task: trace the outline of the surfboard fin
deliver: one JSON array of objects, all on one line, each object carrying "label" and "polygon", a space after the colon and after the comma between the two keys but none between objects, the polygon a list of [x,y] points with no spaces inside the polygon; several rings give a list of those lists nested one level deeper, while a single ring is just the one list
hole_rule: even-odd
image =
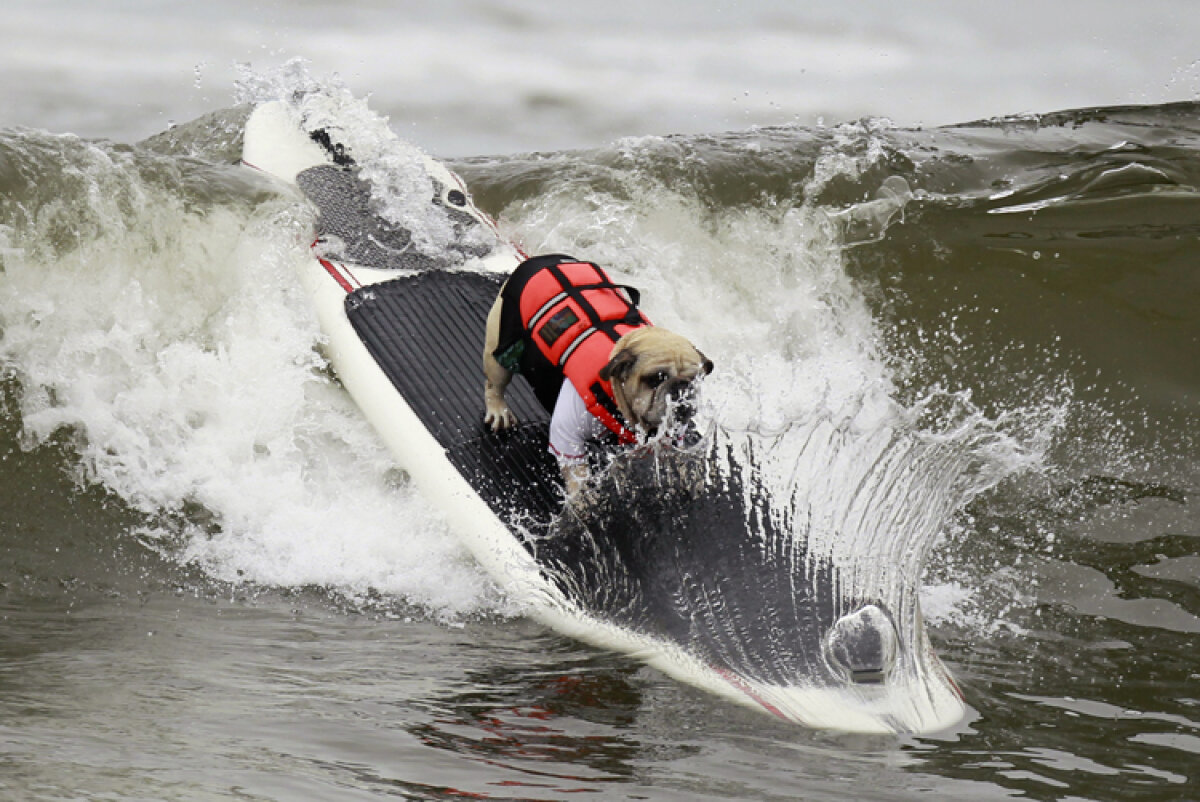
[{"label": "surfboard fin", "polygon": [[890,616],[877,604],[867,604],[853,613],[842,616],[831,627],[824,638],[823,647],[825,658],[831,666],[843,673],[855,684],[879,684],[883,683],[895,662],[898,637]]}]

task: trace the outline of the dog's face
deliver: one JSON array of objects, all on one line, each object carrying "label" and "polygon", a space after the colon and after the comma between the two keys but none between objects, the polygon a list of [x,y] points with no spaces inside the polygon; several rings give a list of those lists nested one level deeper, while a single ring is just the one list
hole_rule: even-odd
[{"label": "dog's face", "polygon": [[628,423],[654,433],[671,412],[677,422],[691,417],[696,380],[712,371],[714,365],[684,337],[658,327],[648,326],[627,333],[614,345],[608,364],[600,371],[600,377],[611,383],[615,402]]}]

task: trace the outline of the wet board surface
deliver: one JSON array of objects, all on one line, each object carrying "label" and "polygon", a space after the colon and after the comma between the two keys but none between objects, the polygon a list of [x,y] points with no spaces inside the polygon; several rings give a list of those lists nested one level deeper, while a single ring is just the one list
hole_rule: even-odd
[{"label": "wet board surface", "polygon": [[510,526],[519,523],[534,536],[543,534],[561,507],[562,485],[559,469],[547,446],[548,416],[523,379],[515,379],[505,395],[520,424],[515,430],[495,435],[484,424],[482,353],[486,318],[503,281],[499,276],[462,272],[427,272],[368,286],[347,295],[345,305],[347,317],[377,363],[420,420],[445,451],[445,455],[495,513]]}]

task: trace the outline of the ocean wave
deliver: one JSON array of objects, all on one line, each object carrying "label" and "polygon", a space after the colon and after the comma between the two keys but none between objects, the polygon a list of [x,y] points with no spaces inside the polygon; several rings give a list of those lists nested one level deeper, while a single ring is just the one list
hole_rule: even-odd
[{"label": "ocean wave", "polygon": [[[986,485],[1032,470],[1069,479],[1102,470],[1143,474],[1170,463],[1169,483],[1195,485],[1195,465],[1177,458],[1195,443],[1186,424],[1174,441],[1129,418],[1194,420],[1194,290],[1188,290],[1196,203],[1194,104],[999,119],[925,132],[871,120],[830,128],[779,127],[727,134],[629,139],[595,150],[468,159],[454,165],[509,237],[529,251],[567,251],[602,263],[642,289],[653,319],[694,337],[719,365],[707,392],[706,413],[729,430],[776,436],[826,420],[865,439],[903,419],[915,437],[944,399],[1007,443],[1013,456]],[[288,272],[306,253],[309,209],[236,164],[245,106],[208,115],[132,147],[14,129],[0,135],[3,362],[16,384],[20,439],[27,449],[74,430],[78,476],[111,490],[132,509],[159,519],[140,533],[179,561],[199,564],[215,578],[283,586],[326,585],[362,594],[379,590],[452,615],[503,606],[403,481],[396,482],[386,455],[323,368],[317,332]],[[974,491],[954,496],[929,537],[943,537]],[[784,443],[774,458],[783,463],[798,456]],[[953,439],[956,429],[943,417],[940,432]]]}]

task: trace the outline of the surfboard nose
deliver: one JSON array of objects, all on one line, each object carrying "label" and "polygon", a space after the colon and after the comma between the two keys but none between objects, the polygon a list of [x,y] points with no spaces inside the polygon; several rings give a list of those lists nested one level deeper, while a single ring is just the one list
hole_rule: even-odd
[{"label": "surfboard nose", "polygon": [[847,676],[850,681],[857,684],[882,684],[896,661],[898,636],[890,615],[877,604],[867,604],[852,613],[842,616],[830,628],[823,641],[823,653],[830,666]]}]

